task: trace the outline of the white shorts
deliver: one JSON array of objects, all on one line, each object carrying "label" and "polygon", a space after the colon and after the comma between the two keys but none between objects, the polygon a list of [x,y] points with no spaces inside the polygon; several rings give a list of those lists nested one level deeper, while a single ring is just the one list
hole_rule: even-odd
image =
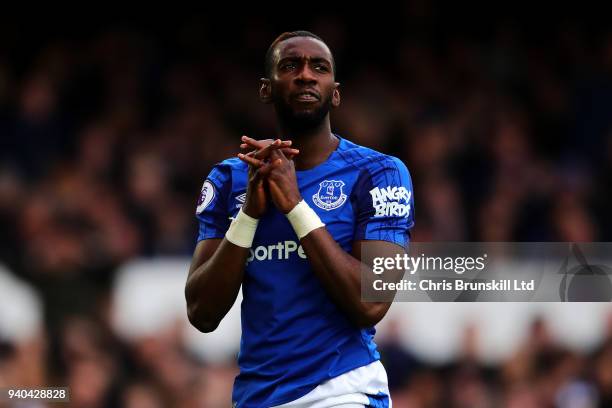
[{"label": "white shorts", "polygon": [[392,404],[388,388],[387,374],[381,362],[376,361],[368,365],[357,368],[324,382],[307,394],[293,401],[272,408],[360,408],[364,407],[391,408]]}]

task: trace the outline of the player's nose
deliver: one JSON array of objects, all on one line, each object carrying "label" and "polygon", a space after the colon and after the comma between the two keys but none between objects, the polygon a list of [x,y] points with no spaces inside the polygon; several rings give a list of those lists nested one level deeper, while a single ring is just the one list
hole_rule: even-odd
[{"label": "player's nose", "polygon": [[303,64],[295,79],[300,82],[303,83],[316,83],[317,81],[316,75],[314,73],[309,64]]}]

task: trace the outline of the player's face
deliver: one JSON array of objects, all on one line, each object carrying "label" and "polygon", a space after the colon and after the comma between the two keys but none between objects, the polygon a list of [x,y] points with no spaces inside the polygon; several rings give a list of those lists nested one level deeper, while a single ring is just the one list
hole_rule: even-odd
[{"label": "player's face", "polygon": [[326,45],[320,41],[309,37],[296,37],[281,42],[275,49],[273,74],[270,80],[271,92],[271,99],[279,116],[286,122],[303,127],[316,126],[326,117],[331,108],[339,104],[339,95],[338,88],[339,84],[335,82],[332,63],[332,57],[330,51]]}]

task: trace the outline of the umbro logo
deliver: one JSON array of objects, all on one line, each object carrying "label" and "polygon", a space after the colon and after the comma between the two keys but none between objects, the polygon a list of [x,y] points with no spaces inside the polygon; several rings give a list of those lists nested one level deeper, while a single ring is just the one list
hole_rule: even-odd
[{"label": "umbro logo", "polygon": [[[246,200],[246,192],[235,197],[236,202],[235,204],[235,208],[241,208],[244,204]],[[235,217],[231,216],[230,215],[229,219],[233,221]]]},{"label": "umbro logo", "polygon": [[244,204],[246,200],[246,192],[244,193],[239,195],[235,198],[237,202],[235,206],[237,208],[241,208]]}]

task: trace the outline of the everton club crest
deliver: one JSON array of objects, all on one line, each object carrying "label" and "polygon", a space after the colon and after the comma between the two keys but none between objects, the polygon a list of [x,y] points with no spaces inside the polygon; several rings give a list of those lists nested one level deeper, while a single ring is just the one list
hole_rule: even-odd
[{"label": "everton club crest", "polygon": [[345,184],[343,181],[333,180],[324,180],[320,185],[318,192],[313,195],[313,201],[315,205],[324,210],[329,211],[338,208],[344,204],[347,198],[342,189]]}]

